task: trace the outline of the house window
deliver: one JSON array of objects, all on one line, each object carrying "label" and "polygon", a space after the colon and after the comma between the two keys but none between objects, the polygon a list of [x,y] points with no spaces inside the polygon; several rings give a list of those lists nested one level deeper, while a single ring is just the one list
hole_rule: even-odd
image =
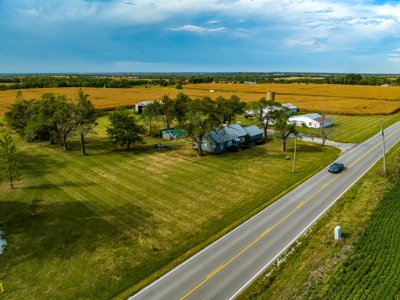
[{"label": "house window", "polygon": [[228,145],[227,143],[228,147],[232,146],[232,141],[228,141]]},{"label": "house window", "polygon": [[312,122],[309,122],[309,126],[311,127],[312,126]]},{"label": "house window", "polygon": [[220,150],[223,150],[223,143],[220,143]]}]

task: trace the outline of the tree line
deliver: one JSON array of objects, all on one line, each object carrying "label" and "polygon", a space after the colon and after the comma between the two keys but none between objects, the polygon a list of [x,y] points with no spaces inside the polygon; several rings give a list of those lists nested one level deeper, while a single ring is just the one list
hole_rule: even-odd
[{"label": "tree line", "polygon": [[94,108],[88,97],[89,95],[85,94],[81,88],[77,92],[70,100],[64,95],[55,95],[52,93],[44,93],[39,100],[33,99],[29,100],[25,100],[21,91],[17,91],[16,101],[9,110],[5,114],[5,120],[8,126],[28,141],[43,141],[48,140],[52,144],[58,143],[62,150],[68,150],[67,138],[74,132],[78,133],[80,137],[82,155],[86,155],[85,144],[85,137],[88,133],[93,132],[94,128],[97,124],[96,120],[103,113]]},{"label": "tree line", "polygon": [[0,82],[7,83],[13,83],[8,85],[0,84],[0,90],[22,89],[37,88],[47,88],[70,87],[83,87],[106,88],[130,88],[136,86],[144,86],[154,84],[158,84],[165,85],[167,81],[139,79],[117,79],[110,77],[102,77],[100,78],[88,76],[59,76],[61,77],[53,76],[28,76],[14,79],[6,78],[0,79]]},{"label": "tree line", "polygon": [[191,74],[148,74],[135,76],[135,80],[128,76],[97,75],[89,76],[27,76],[0,78],[0,90],[39,88],[76,87],[111,88],[130,88],[136,86],[144,86],[148,87],[156,85],[165,86],[175,86],[182,83],[196,84],[201,83],[243,83],[247,82],[262,83],[273,83],[288,84],[292,83],[334,84],[357,85],[382,85],[386,84],[395,85],[400,85],[400,78],[392,76],[381,76],[353,74],[340,75],[340,74],[331,75],[325,74],[321,75],[315,74],[281,74],[259,73],[231,73],[227,74],[199,74],[195,75]]},{"label": "tree line", "polygon": [[[118,107],[108,115],[110,124],[106,131],[111,142],[116,145],[123,146],[130,150],[133,143],[142,142],[144,134],[157,135],[159,128],[155,125],[161,123],[166,128],[182,129],[191,140],[198,145],[198,154],[202,155],[202,140],[207,133],[223,124],[234,122],[237,116],[246,114],[249,110],[264,130],[264,137],[267,138],[267,129],[269,122],[273,119],[277,120],[274,125],[277,136],[283,140],[282,150],[286,151],[286,139],[290,133],[296,133],[295,125],[287,124],[288,115],[278,102],[267,100],[263,97],[259,100],[247,104],[243,102],[235,95],[227,99],[221,96],[214,100],[209,97],[193,99],[181,92],[173,99],[165,94],[160,101],[153,101],[144,108],[140,118],[132,111],[123,106]],[[25,100],[21,91],[17,92],[16,101],[5,115],[6,124],[27,141],[48,141],[52,144],[58,144],[62,150],[68,150],[68,138],[74,133],[79,134],[82,155],[86,155],[85,144],[85,136],[89,133],[93,133],[97,123],[97,118],[105,113],[94,108],[88,97],[80,88],[76,93],[70,100],[64,95],[55,95],[51,93],[44,93],[40,99]]]}]

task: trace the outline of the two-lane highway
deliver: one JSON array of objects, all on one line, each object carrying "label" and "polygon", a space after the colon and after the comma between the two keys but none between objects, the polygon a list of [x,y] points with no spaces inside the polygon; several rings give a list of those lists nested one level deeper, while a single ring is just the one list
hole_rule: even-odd
[{"label": "two-lane highway", "polygon": [[[130,300],[147,299],[232,299],[247,286],[269,266],[319,218],[346,191],[367,171],[382,157],[382,135],[381,132],[338,159],[345,164],[346,168],[341,174],[331,174],[325,169],[320,172],[285,196],[217,241],[192,257],[156,281],[129,298]],[[385,137],[386,151],[400,140],[400,122],[385,130]]]}]

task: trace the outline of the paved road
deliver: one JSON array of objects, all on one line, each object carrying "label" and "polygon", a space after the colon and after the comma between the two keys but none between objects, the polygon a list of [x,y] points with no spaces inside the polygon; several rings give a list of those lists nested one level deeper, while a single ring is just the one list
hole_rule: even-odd
[{"label": "paved road", "polygon": [[[383,156],[382,135],[379,133],[368,141],[345,153],[338,159],[345,164],[346,168],[341,174],[331,174],[324,169],[306,182],[231,232],[183,263],[161,278],[129,298],[131,300],[148,299],[232,299],[246,287],[269,266],[297,239],[348,189],[371,167]],[[400,122],[385,130],[385,140],[386,150],[390,149],[400,138]]]}]

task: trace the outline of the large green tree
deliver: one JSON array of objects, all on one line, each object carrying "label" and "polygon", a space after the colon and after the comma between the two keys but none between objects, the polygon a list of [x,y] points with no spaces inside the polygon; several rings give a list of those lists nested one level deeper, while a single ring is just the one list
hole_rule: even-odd
[{"label": "large green tree", "polygon": [[85,136],[89,133],[95,133],[94,129],[98,124],[97,119],[100,115],[100,111],[96,110],[93,106],[90,100],[88,99],[89,95],[84,93],[82,89],[79,89],[74,97],[75,102],[74,113],[74,118],[76,129],[79,133],[81,146],[81,151],[82,155],[86,155],[85,140]]},{"label": "large green tree", "polygon": [[188,111],[188,103],[191,102],[191,99],[185,94],[181,92],[179,93],[178,93],[175,99],[174,104],[175,117],[178,123],[181,123],[186,117],[186,115]]},{"label": "large green tree", "polygon": [[138,142],[144,141],[141,135],[145,133],[145,130],[143,126],[137,123],[137,121],[133,113],[124,106],[118,106],[114,111],[110,113],[109,117],[110,125],[106,130],[107,133],[112,143],[121,146],[126,146],[128,151],[132,150],[131,149],[131,144]]},{"label": "large green tree", "polygon": [[226,99],[222,96],[217,97],[213,114],[220,124],[223,124],[227,122],[232,123],[238,115],[244,114],[246,106],[246,102],[240,102],[240,98],[233,94],[229,99]]},{"label": "large green tree", "polygon": [[153,135],[155,134],[154,130],[155,132],[154,124],[161,119],[163,105],[161,102],[157,101],[153,101],[145,106],[143,109],[142,113],[140,116],[143,122],[148,129],[147,131],[149,136]]},{"label": "large green tree", "polygon": [[280,111],[277,117],[277,119],[274,125],[275,127],[275,136],[276,136],[282,140],[282,152],[286,152],[286,141],[290,134],[297,135],[297,129],[295,125],[296,124],[289,123],[288,120],[290,116],[290,115],[286,114],[284,110]]},{"label": "large green tree", "polygon": [[24,130],[26,139],[31,141],[34,140],[50,140],[53,145],[57,141],[63,150],[68,150],[67,138],[76,127],[74,116],[74,107],[73,103],[68,101],[65,95],[55,95],[52,93],[46,93],[42,95],[40,100],[35,102],[29,109],[30,118]]},{"label": "large green tree", "polygon": [[56,124],[54,118],[58,106],[57,103],[58,101],[56,97],[53,93],[46,93],[41,96],[40,100],[34,102],[34,105],[30,106],[28,112],[30,117],[25,127],[24,132],[26,140],[30,141],[39,140],[50,140],[51,144],[55,144],[57,140],[57,135],[56,133],[57,129]]},{"label": "large green tree", "polygon": [[73,102],[68,102],[66,96],[62,95],[59,95],[55,98],[57,99],[56,106],[56,110],[53,116],[53,120],[55,124],[55,128],[57,137],[60,147],[64,150],[68,150],[67,139],[71,132],[75,130],[76,126],[75,117],[74,119],[75,113],[75,108]]},{"label": "large green tree", "polygon": [[30,107],[35,104],[35,100],[28,101],[24,99],[22,91],[18,91],[16,97],[16,101],[11,107],[5,114],[5,121],[10,128],[14,130],[22,137],[25,135],[25,128],[31,116]]},{"label": "large green tree", "polygon": [[174,101],[168,95],[164,95],[161,100],[162,107],[161,108],[161,117],[163,121],[166,128],[170,128],[172,127],[172,123],[176,117],[175,109],[176,109]]},{"label": "large green tree", "polygon": [[213,111],[215,108],[215,103],[209,97],[205,97],[201,99],[196,99],[192,101],[187,102],[187,112],[184,119],[177,125],[178,128],[185,130],[186,133],[197,145],[198,156],[203,156],[202,149],[202,141],[204,136],[210,131],[216,127],[221,124],[213,117]]},{"label": "large green tree", "polygon": [[264,139],[268,138],[267,137],[267,131],[269,123],[274,122],[277,118],[279,114],[282,109],[280,103],[272,100],[267,100],[264,96],[257,101],[253,101],[249,103],[249,108],[252,116],[254,116],[263,128],[264,134]]},{"label": "large green tree", "polygon": [[12,189],[14,189],[13,182],[21,179],[20,164],[16,146],[10,134],[6,133],[0,139],[0,182],[7,181],[9,182]]}]

